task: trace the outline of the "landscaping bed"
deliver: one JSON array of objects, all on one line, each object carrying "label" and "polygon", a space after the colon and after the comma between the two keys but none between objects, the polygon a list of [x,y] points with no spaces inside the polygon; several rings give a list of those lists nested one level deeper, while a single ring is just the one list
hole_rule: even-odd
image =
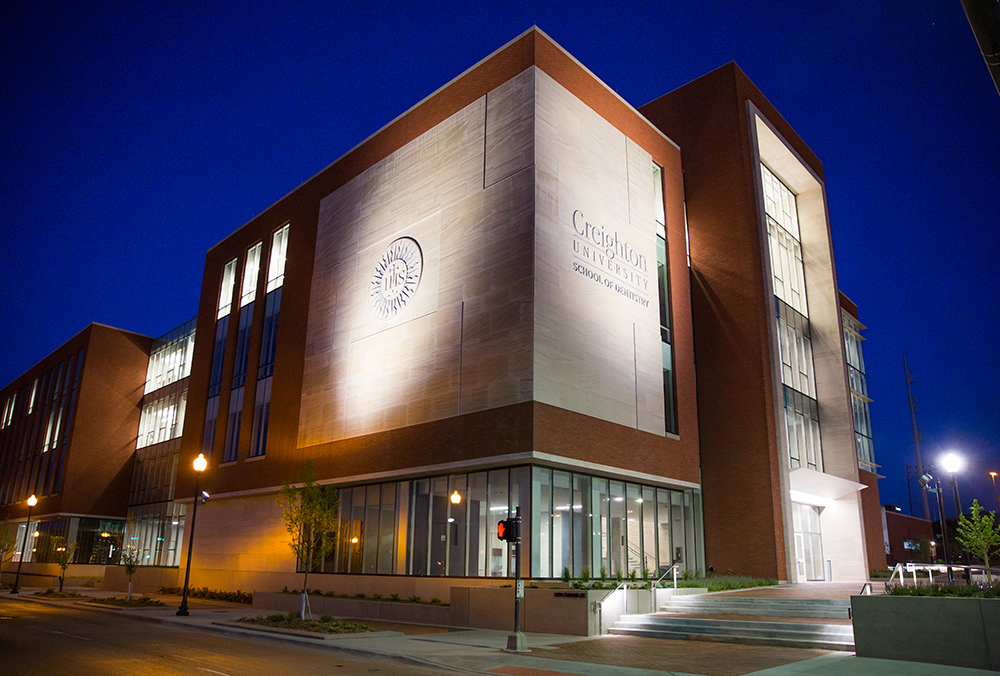
[{"label": "landscaping bed", "polygon": [[239,618],[236,622],[280,629],[304,631],[322,634],[348,634],[365,633],[371,631],[367,625],[343,620],[337,620],[329,615],[321,615],[318,619],[310,620],[302,620],[297,612],[279,613],[266,616],[247,617]]},{"label": "landscaping bed", "polygon": [[145,596],[129,599],[123,597],[115,597],[95,598],[89,599],[89,602],[108,606],[128,608],[161,607],[165,606],[164,602]]}]

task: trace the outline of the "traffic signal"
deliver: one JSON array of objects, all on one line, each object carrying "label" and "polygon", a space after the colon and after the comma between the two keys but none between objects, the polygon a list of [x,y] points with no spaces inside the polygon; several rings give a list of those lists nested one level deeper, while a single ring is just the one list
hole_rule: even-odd
[{"label": "traffic signal", "polygon": [[520,523],[518,518],[515,517],[499,521],[497,527],[497,536],[501,541],[510,542],[518,542],[520,535]]}]

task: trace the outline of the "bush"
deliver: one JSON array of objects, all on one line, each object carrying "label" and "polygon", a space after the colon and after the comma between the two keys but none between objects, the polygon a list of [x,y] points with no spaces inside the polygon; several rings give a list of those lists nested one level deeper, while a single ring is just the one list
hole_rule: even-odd
[{"label": "bush", "polygon": [[321,616],[319,620],[311,621],[304,621],[298,618],[298,613],[291,613],[287,614],[278,614],[266,616],[244,617],[237,620],[239,622],[257,625],[327,634],[356,633],[361,633],[370,631],[369,627],[365,625],[341,620],[336,620],[328,615]]},{"label": "bush", "polygon": [[581,573],[581,577],[580,578],[583,583],[588,583],[590,580],[590,573],[589,569],[583,569]]},{"label": "bush", "polygon": [[[252,604],[253,597],[252,593],[247,593],[237,589],[235,592],[219,590],[211,590],[206,587],[197,588],[193,587],[189,589],[188,596],[191,598],[202,598],[212,600],[218,600],[246,604]],[[183,587],[160,587],[157,593],[168,595],[183,595]],[[294,589],[292,593],[298,593]],[[283,591],[287,590],[286,586]]]},{"label": "bush", "polygon": [[678,587],[706,587],[710,592],[739,589],[778,585],[778,580],[738,575],[715,575],[705,578],[697,578],[685,571],[684,579],[678,581]]},{"label": "bush", "polygon": [[90,602],[119,607],[158,607],[166,605],[160,601],[147,596],[142,596],[144,597],[128,599],[124,597],[116,597],[94,598]]},{"label": "bush", "polygon": [[400,600],[399,594],[395,593],[391,593],[389,600],[393,602],[399,602]]},{"label": "bush", "polygon": [[408,602],[415,603],[420,603],[421,599],[421,597],[417,595],[413,595],[408,598]]},{"label": "bush", "polygon": [[561,578],[564,583],[568,583],[571,579],[571,575],[570,571],[568,567],[564,567]]},{"label": "bush", "polygon": [[363,593],[356,593],[355,595],[354,593],[354,598],[359,599],[365,599],[367,594]]},{"label": "bush", "polygon": [[958,597],[975,598],[1000,598],[1000,582],[990,584],[979,585],[971,584],[938,584],[919,586],[907,586],[895,584],[891,585],[885,593],[889,595],[900,596]]},{"label": "bush", "polygon": [[372,595],[373,600],[380,601],[382,598],[383,597],[379,594],[376,593]]},{"label": "bush", "polygon": [[441,599],[435,597],[430,600],[430,604],[436,605],[440,605],[442,603]]}]

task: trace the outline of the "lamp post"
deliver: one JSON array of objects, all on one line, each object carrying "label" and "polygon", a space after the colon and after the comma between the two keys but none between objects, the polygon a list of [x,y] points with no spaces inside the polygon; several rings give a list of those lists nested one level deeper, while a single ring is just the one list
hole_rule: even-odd
[{"label": "lamp post", "polygon": [[996,483],[997,471],[992,471],[988,473],[992,477],[994,491],[995,501],[997,505],[998,509],[1000,509],[1000,496],[998,496]]},{"label": "lamp post", "polygon": [[[947,540],[947,532],[945,520],[943,500],[943,495],[939,479],[935,479],[932,475],[925,473],[919,477],[919,482],[925,491],[936,493],[939,511],[939,524],[941,529],[943,554],[946,566],[948,581],[953,582],[954,580]],[[937,485],[934,489],[930,485],[933,481]]]},{"label": "lamp post", "polygon": [[22,547],[21,555],[19,560],[13,587],[10,594],[19,594],[19,577],[21,566],[25,557],[27,542],[30,535],[30,518],[32,509],[37,503],[37,498],[33,493],[27,500],[28,508],[27,519],[25,527],[25,538]]},{"label": "lamp post", "polygon": [[187,602],[188,598],[194,532],[197,508],[201,494],[199,490],[200,475],[204,472],[207,466],[207,461],[202,452],[193,462],[193,467],[196,472],[196,482],[189,540],[185,578],[181,605],[180,605],[176,614],[178,616],[188,616],[189,614]]}]

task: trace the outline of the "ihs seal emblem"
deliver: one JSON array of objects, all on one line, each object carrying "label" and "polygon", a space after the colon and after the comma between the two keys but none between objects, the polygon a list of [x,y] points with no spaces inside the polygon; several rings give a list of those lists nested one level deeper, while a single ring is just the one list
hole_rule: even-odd
[{"label": "ihs seal emblem", "polygon": [[369,303],[372,311],[377,318],[385,321],[393,319],[401,312],[414,296],[418,287],[422,271],[422,252],[418,243],[410,237],[401,237],[389,244],[376,266],[369,285]]}]

